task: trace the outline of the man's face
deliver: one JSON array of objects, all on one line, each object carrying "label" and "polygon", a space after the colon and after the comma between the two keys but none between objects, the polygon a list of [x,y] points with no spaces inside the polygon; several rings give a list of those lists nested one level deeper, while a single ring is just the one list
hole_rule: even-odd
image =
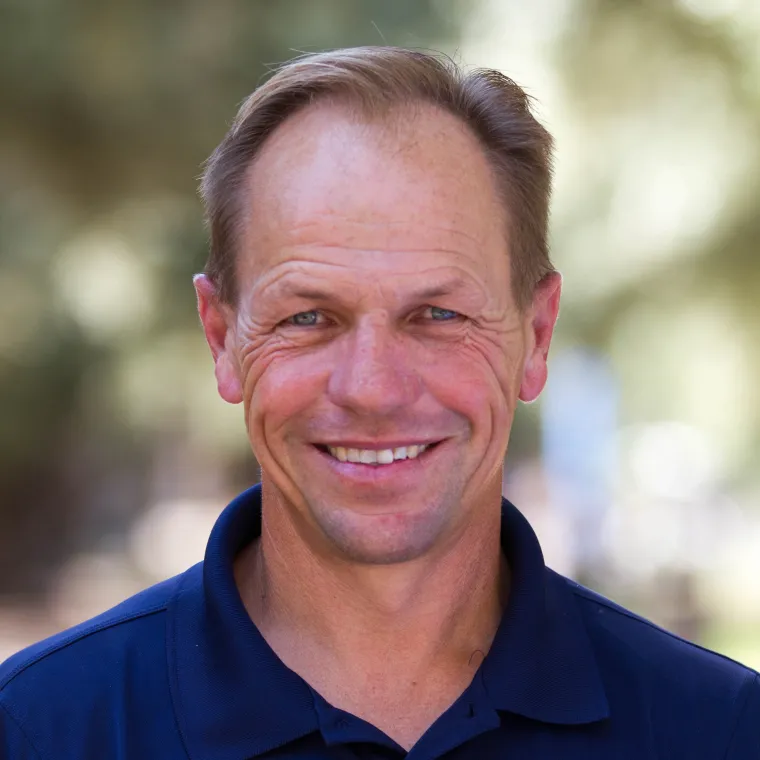
[{"label": "man's face", "polygon": [[240,297],[236,310],[217,304],[207,282],[197,283],[204,326],[216,360],[220,392],[229,401],[243,401],[251,446],[260,464],[265,493],[273,494],[301,536],[319,551],[366,563],[391,563],[413,559],[445,545],[499,500],[502,463],[518,395],[529,400],[539,394],[545,378],[545,359],[556,313],[560,282],[538,291],[535,305],[521,314],[513,300],[504,216],[487,161],[475,138],[454,117],[429,107],[407,112],[382,125],[362,123],[335,106],[318,106],[296,115],[273,134],[249,173],[238,267]]}]

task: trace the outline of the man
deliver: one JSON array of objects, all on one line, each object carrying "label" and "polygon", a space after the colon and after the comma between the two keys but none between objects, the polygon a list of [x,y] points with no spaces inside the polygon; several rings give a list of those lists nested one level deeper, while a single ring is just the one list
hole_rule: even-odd
[{"label": "man", "polygon": [[200,315],[215,365],[219,393],[229,403],[242,403],[250,442],[262,469],[262,482],[230,503],[214,527],[203,563],[98,617],[14,656],[0,672],[2,758],[245,760],[249,758],[599,758],[760,758],[760,686],[756,672],[677,638],[545,568],[535,535],[515,507],[501,499],[502,466],[517,400],[535,400],[547,379],[547,355],[559,305],[560,278],[549,262],[546,240],[550,175],[550,137],[531,115],[524,92],[496,71],[461,72],[451,63],[417,51],[371,47],[307,56],[288,64],[249,98],[207,167],[202,188],[212,233],[208,270],[195,280]]}]

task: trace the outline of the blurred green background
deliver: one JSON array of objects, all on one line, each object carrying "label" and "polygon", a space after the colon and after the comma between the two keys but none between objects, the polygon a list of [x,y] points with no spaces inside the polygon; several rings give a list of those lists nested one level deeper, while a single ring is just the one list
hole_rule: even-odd
[{"label": "blurred green background", "polygon": [[558,139],[552,237],[554,259],[564,276],[564,300],[546,394],[539,403],[520,409],[510,447],[504,492],[529,516],[542,538],[548,563],[678,632],[758,667],[760,654],[760,259],[760,2],[747,0],[227,0],[157,3],[144,0],[0,0],[0,656],[104,609],[127,595],[200,559],[209,527],[229,497],[258,479],[239,408],[228,407],[216,396],[212,366],[196,316],[191,276],[205,264],[206,240],[196,188],[203,161],[222,137],[239,104],[274,65],[303,50],[382,43],[441,49],[468,65],[500,68],[536,98],[537,114]]}]

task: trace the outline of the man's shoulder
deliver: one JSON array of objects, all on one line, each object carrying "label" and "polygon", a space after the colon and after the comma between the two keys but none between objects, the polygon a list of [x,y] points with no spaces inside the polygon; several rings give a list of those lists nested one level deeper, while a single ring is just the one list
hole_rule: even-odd
[{"label": "man's shoulder", "polygon": [[749,667],[674,634],[591,590],[561,576],[557,576],[570,588],[576,599],[586,627],[613,714],[633,723],[644,715],[656,744],[674,753],[684,736],[699,737],[704,747],[723,752],[730,743],[728,758],[749,756],[743,753],[748,746],[760,754],[760,675]]},{"label": "man's shoulder", "polygon": [[36,643],[13,655],[0,665],[0,705],[17,705],[23,709],[28,708],[43,695],[48,704],[59,695],[62,700],[80,698],[82,702],[98,698],[116,683],[123,684],[146,672],[156,672],[156,664],[166,662],[166,611],[183,584],[194,576],[200,577],[201,567],[200,563],[184,573],[147,588],[97,616]]},{"label": "man's shoulder", "polygon": [[[119,746],[120,738],[113,735],[125,721],[131,724],[130,741],[141,742],[140,726],[158,726],[161,716],[172,715],[167,658],[166,613],[175,598],[188,583],[200,583],[201,566],[197,565],[186,572],[146,589],[98,616],[32,645],[12,656],[0,666],[0,756],[25,757],[31,746],[40,757],[90,757],[86,749],[88,741],[103,747]],[[121,715],[123,720],[113,721],[113,715]]]},{"label": "man's shoulder", "polygon": [[576,597],[592,641],[603,650],[599,655],[602,659],[606,653],[614,653],[618,661],[627,654],[639,670],[649,671],[659,679],[676,678],[681,684],[685,674],[716,685],[745,682],[759,676],[756,671],[730,658],[681,637],[665,629],[594,591],[566,578],[562,578]]},{"label": "man's shoulder", "polygon": [[137,643],[151,627],[151,623],[145,624],[146,620],[165,611],[184,574],[169,579],[147,588],[97,616],[31,645],[13,655],[0,665],[0,696],[4,693],[13,681],[23,677],[29,671],[33,671],[35,681],[49,668],[59,670],[58,665],[70,660],[80,660],[85,657],[89,660],[96,654],[101,657],[109,653],[117,656],[120,649],[132,642]]}]

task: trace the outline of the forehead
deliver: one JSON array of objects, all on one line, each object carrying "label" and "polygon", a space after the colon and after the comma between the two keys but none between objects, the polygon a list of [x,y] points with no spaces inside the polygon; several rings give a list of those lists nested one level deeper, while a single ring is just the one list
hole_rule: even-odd
[{"label": "forehead", "polygon": [[[313,106],[291,118],[274,132],[247,173],[243,202],[241,246],[238,269],[242,279],[306,254],[319,257],[330,251],[372,254],[403,254],[394,258],[401,263],[404,253],[438,254],[441,260],[465,257],[473,264],[490,255],[506,256],[504,213],[500,203],[490,165],[476,138],[459,119],[432,106],[406,107],[377,120],[362,119],[342,106],[330,105]],[[358,266],[368,256],[355,258]]]}]

